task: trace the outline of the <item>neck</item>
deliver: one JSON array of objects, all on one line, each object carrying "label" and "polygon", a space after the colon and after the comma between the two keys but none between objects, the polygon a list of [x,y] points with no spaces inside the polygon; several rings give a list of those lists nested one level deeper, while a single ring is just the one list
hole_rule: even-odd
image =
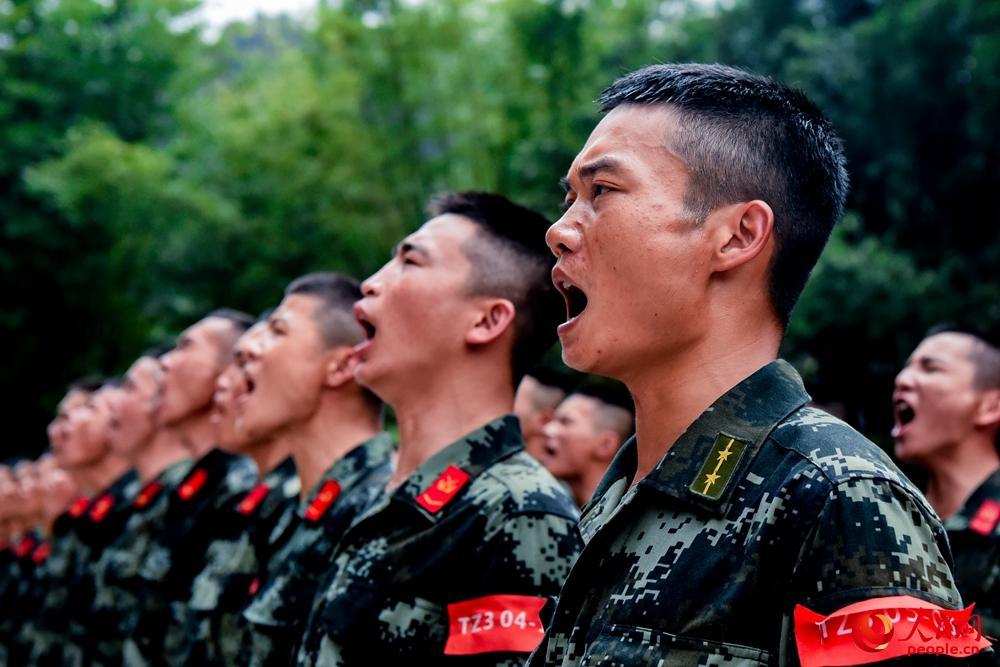
[{"label": "neck", "polygon": [[413,393],[396,401],[393,405],[399,426],[400,441],[397,465],[389,485],[390,489],[397,486],[416,471],[420,465],[458,439],[498,417],[510,413],[513,405],[513,391],[509,378],[495,372],[483,372],[482,367],[449,376],[444,373],[436,373],[436,377],[412,387]]},{"label": "neck", "polygon": [[992,438],[981,437],[976,433],[971,439],[945,449],[928,464],[929,475],[926,496],[931,505],[942,519],[946,519],[958,512],[972,493],[1000,467],[1000,459]]},{"label": "neck", "polygon": [[589,501],[604,475],[607,469],[607,465],[591,467],[579,477],[571,480],[565,480],[570,489],[574,499],[578,507],[582,507]]},{"label": "neck", "polygon": [[636,429],[638,464],[634,483],[646,477],[689,426],[713,403],[730,389],[776,358],[780,340],[780,331],[770,327],[755,338],[748,339],[744,336],[709,338],[673,357],[647,367],[624,381],[634,399],[636,410]]},{"label": "neck", "polygon": [[277,467],[288,456],[289,452],[288,444],[286,439],[281,437],[275,437],[259,443],[246,453],[253,460],[257,467],[259,476],[262,476]]},{"label": "neck", "polygon": [[144,484],[150,482],[170,466],[177,462],[186,458],[190,455],[190,451],[184,444],[176,432],[169,430],[159,430],[153,434],[148,444],[142,448],[141,453],[134,463],[141,480]]},{"label": "neck", "polygon": [[207,406],[206,409],[188,416],[176,423],[171,425],[168,430],[172,431],[187,450],[192,458],[198,459],[214,448],[214,431],[211,421],[211,409]]},{"label": "neck", "polygon": [[373,437],[381,431],[381,418],[366,402],[354,386],[355,392],[347,389],[341,391],[327,390],[321,397],[319,407],[307,421],[298,424],[283,435],[287,443],[287,447],[293,457],[301,484],[301,496],[304,500],[317,484],[327,470],[356,446]]},{"label": "neck", "polygon": [[76,476],[82,493],[91,496],[103,490],[128,470],[128,465],[123,459],[110,454],[103,457],[91,465],[76,471]]}]

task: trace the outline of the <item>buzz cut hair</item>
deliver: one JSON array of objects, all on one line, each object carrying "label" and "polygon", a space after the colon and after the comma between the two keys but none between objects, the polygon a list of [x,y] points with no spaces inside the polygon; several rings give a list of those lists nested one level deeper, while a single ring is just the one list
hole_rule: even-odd
[{"label": "buzz cut hair", "polygon": [[312,316],[319,326],[322,340],[327,347],[346,345],[354,345],[364,340],[364,332],[353,314],[353,304],[362,298],[360,284],[356,279],[343,273],[331,272],[316,272],[301,276],[288,285],[284,296],[303,295],[313,298],[318,302]]},{"label": "buzz cut hair", "polygon": [[555,342],[564,311],[562,299],[551,281],[551,272],[556,259],[545,244],[545,234],[551,222],[540,213],[515,203],[502,195],[475,191],[442,193],[430,201],[426,211],[433,217],[449,214],[466,218],[478,226],[479,234],[464,244],[462,248],[471,265],[468,287],[470,295],[497,297],[509,300],[515,307],[514,333],[511,354],[512,377],[515,385],[530,367],[536,363]]},{"label": "buzz cut hair", "polygon": [[953,333],[964,335],[973,339],[973,344],[969,352],[969,358],[975,368],[973,382],[976,389],[981,391],[986,390],[1000,389],[1000,342],[995,332],[986,330],[969,324],[949,322],[938,324],[930,328],[926,334],[925,339],[938,334]]},{"label": "buzz cut hair", "polygon": [[773,210],[775,249],[769,275],[769,300],[781,326],[786,328],[793,309],[843,209],[848,189],[848,176],[842,142],[818,107],[799,91],[764,76],[720,64],[661,64],[644,68],[623,76],[602,92],[598,102],[603,113],[624,105],[659,105],[675,115],[680,131],[664,145],[685,163],[690,177],[685,204],[695,222],[701,222],[719,206],[758,199],[765,201]]}]

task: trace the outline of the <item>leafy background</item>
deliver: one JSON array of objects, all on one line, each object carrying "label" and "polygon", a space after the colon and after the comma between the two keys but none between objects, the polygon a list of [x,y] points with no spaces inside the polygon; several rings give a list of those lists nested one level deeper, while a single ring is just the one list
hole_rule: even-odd
[{"label": "leafy background", "polygon": [[0,0],[0,387],[6,431],[1,457],[37,453],[45,446],[44,429],[67,382],[86,373],[118,373],[147,346],[170,337],[211,307],[226,305],[256,312],[275,304],[288,280],[309,270],[336,268],[364,277],[383,262],[392,243],[421,222],[423,201],[436,190],[471,188],[500,190],[555,217],[561,197],[557,183],[598,118],[593,99],[617,75],[653,61],[719,61],[774,75],[807,91],[825,109],[846,140],[853,185],[847,215],[832,240],[794,316],[783,353],[800,368],[816,400],[841,403],[848,419],[882,444],[887,443],[891,378],[928,325],[942,319],[972,319],[991,327],[1000,322],[1000,236],[994,201],[1000,190],[1000,2],[980,0],[673,0],[344,0],[324,3],[307,19],[267,18],[228,27],[217,41],[207,41],[190,17],[197,0]]}]

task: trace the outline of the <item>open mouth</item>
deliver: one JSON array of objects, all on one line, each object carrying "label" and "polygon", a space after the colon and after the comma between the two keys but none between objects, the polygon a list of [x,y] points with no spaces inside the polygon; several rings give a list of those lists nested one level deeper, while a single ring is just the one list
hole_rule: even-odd
[{"label": "open mouth", "polygon": [[354,347],[354,352],[358,361],[366,361],[368,347],[369,349],[377,332],[377,328],[361,307],[359,303],[355,303],[353,310],[353,315],[364,333],[366,339]]},{"label": "open mouth", "polygon": [[366,338],[370,340],[373,338],[376,332],[376,328],[374,324],[360,316],[357,319],[357,320],[364,331]]},{"label": "open mouth", "polygon": [[895,422],[892,431],[892,436],[896,438],[900,437],[907,426],[915,419],[916,415],[915,409],[910,403],[903,399],[898,399],[893,402],[894,422]]},{"label": "open mouth", "polygon": [[567,314],[567,321],[570,321],[581,315],[587,306],[588,302],[587,296],[580,288],[565,280],[560,280],[555,284],[562,295],[566,304]]},{"label": "open mouth", "polygon": [[899,424],[903,426],[907,425],[915,419],[916,413],[914,409],[909,403],[901,399],[895,402],[894,407],[895,420]]}]

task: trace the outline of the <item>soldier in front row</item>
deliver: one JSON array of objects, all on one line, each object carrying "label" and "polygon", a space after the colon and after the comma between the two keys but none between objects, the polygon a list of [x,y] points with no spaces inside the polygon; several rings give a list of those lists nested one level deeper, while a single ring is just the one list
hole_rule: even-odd
[{"label": "soldier in front row", "polygon": [[943,325],[933,328],[914,351],[896,378],[893,399],[895,422],[893,433],[897,458],[924,468],[928,474],[926,496],[944,522],[955,560],[954,571],[958,586],[967,604],[976,602],[976,612],[981,615],[983,631],[994,637],[1000,636],[1000,456],[997,451],[1000,428],[1000,348],[986,333],[962,326]]},{"label": "soldier in front row", "polygon": [[543,607],[555,596],[578,551],[577,510],[563,489],[524,449],[517,421],[511,413],[516,380],[552,343],[554,291],[547,277],[552,261],[541,242],[545,219],[496,195],[465,193],[445,196],[431,204],[432,219],[400,243],[389,263],[362,284],[364,297],[354,309],[368,336],[356,349],[355,377],[394,408],[400,427],[398,460],[391,479],[373,505],[348,529],[334,551],[331,577],[319,591],[297,659],[301,665],[416,664],[520,664],[542,636]]},{"label": "soldier in front row", "polygon": [[353,304],[361,295],[358,281],[342,274],[318,273],[301,277],[288,286],[284,300],[268,319],[264,338],[239,358],[245,383],[250,387],[240,404],[240,428],[249,434],[280,434],[288,440],[302,482],[301,499],[287,529],[290,535],[271,558],[242,614],[240,629],[226,641],[239,648],[238,664],[286,666],[293,662],[298,641],[304,630],[314,595],[329,569],[332,552],[344,531],[384,486],[391,469],[392,440],[382,430],[382,402],[354,380],[351,364],[353,346],[363,340],[365,334],[353,315]]},{"label": "soldier in front row", "polygon": [[575,369],[616,378],[626,384],[636,401],[637,432],[612,463],[580,521],[586,545],[565,584],[548,634],[529,665],[794,665],[806,657],[825,665],[823,653],[803,655],[820,626],[796,621],[797,604],[824,617],[857,602],[891,605],[895,596],[954,611],[962,604],[951,573],[947,537],[931,506],[880,449],[845,424],[807,405],[809,399],[796,372],[776,356],[793,306],[842,209],[848,182],[840,142],[819,110],[802,95],[772,80],[719,65],[660,65],[639,70],[616,81],[600,97],[605,114],[570,167],[566,183],[566,213],[548,230],[547,241],[558,260],[552,276],[566,300],[567,321],[558,328],[565,362]]}]

